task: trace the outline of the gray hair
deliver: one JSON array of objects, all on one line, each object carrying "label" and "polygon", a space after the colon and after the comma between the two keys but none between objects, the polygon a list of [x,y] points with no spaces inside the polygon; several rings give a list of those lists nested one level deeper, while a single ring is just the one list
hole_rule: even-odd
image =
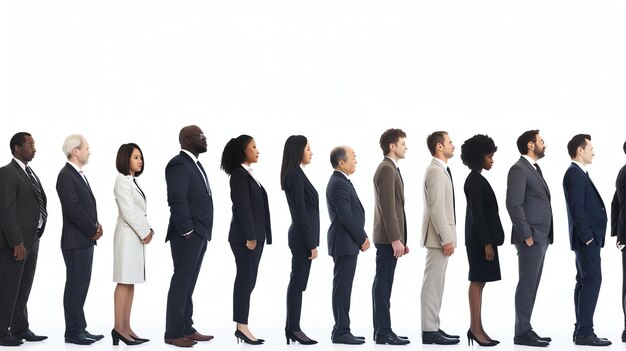
[{"label": "gray hair", "polygon": [[77,148],[81,147],[85,139],[83,135],[79,134],[73,134],[68,136],[65,140],[63,144],[62,149],[68,160],[72,155],[72,151]]},{"label": "gray hair", "polygon": [[346,161],[347,157],[347,148],[344,146],[338,146],[333,149],[330,154],[330,161],[333,168],[337,168],[340,160]]}]

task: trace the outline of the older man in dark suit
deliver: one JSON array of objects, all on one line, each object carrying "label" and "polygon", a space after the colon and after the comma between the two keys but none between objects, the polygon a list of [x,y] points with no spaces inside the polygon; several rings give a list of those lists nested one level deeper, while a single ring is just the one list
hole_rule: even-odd
[{"label": "older man in dark suit", "polygon": [[181,129],[179,136],[181,152],[170,160],[165,170],[170,218],[166,239],[170,244],[174,268],[167,300],[165,343],[181,347],[191,347],[198,341],[209,341],[214,336],[201,334],[194,329],[192,320],[193,310],[192,296],[207,246],[207,242],[211,239],[213,220],[213,204],[211,191],[206,173],[198,160],[199,154],[207,151],[207,142],[202,130],[198,126],[192,125]]},{"label": "older man in dark suit", "polygon": [[330,157],[331,164],[335,170],[330,179],[326,190],[327,206],[331,222],[327,235],[329,255],[333,257],[334,265],[334,273],[332,297],[333,314],[335,322],[332,333],[332,342],[344,344],[361,344],[365,342],[363,338],[356,337],[351,334],[349,313],[350,309],[351,294],[359,250],[364,251],[369,248],[370,243],[364,229],[365,217],[364,209],[352,184],[348,177],[355,171],[356,157],[352,148],[345,146],[340,146],[332,150]]},{"label": "older man in dark suit", "polygon": [[56,189],[61,203],[63,218],[63,225],[61,239],[61,247],[66,267],[66,281],[63,301],[65,314],[65,342],[83,345],[91,344],[105,336],[91,334],[86,329],[87,324],[83,310],[90,283],[93,262],[94,246],[98,240],[102,237],[103,229],[97,218],[96,200],[82,169],[88,162],[90,154],[88,141],[81,135],[75,134],[67,137],[64,142],[63,149],[68,161],[58,174]]},{"label": "older man in dark suit", "polygon": [[575,345],[604,346],[612,345],[610,341],[604,338],[598,338],[594,332],[593,325],[593,319],[602,280],[600,250],[604,245],[607,223],[606,209],[599,193],[592,182],[586,169],[587,165],[592,163],[594,154],[590,134],[577,134],[568,143],[567,148],[572,161],[564,176],[563,185],[567,208],[571,249],[576,253],[576,283],[574,294],[576,322],[574,336]]},{"label": "older man in dark suit", "polygon": [[548,345],[552,338],[538,336],[531,326],[531,317],[542,273],[544,261],[548,246],[553,242],[553,221],[550,191],[537,162],[545,156],[546,145],[538,130],[529,130],[520,135],[517,141],[517,146],[522,157],[510,168],[507,181],[506,206],[512,222],[512,228],[511,243],[515,245],[518,254],[519,278],[515,295],[515,325],[514,344],[541,347]]},{"label": "older man in dark suit", "polygon": [[27,304],[34,277],[38,256],[39,240],[43,233],[47,221],[46,196],[41,183],[28,164],[34,157],[36,151],[34,139],[29,133],[19,132],[12,137],[10,144],[13,160],[7,165],[0,169],[0,281],[2,285],[0,289],[0,346],[17,346],[22,344],[22,339],[28,341],[41,341],[48,337],[35,335],[29,328]]}]

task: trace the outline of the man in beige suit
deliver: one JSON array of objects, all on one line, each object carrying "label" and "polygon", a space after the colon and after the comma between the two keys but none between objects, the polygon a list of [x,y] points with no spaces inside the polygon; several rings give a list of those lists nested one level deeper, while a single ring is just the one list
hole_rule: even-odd
[{"label": "man in beige suit", "polygon": [[373,233],[374,241],[376,248],[376,273],[372,289],[373,305],[374,338],[377,344],[404,345],[409,343],[408,339],[396,335],[391,328],[390,313],[390,299],[397,259],[408,253],[409,249],[406,245],[407,234],[404,207],[404,185],[397,162],[405,157],[407,148],[405,143],[406,135],[401,129],[389,129],[380,136],[380,146],[385,157],[379,165],[373,179],[375,191],[375,211]]},{"label": "man in beige suit", "polygon": [[455,148],[447,132],[437,131],[428,136],[427,141],[428,148],[433,158],[425,173],[424,180],[424,210],[421,245],[427,249],[421,296],[421,318],[422,344],[432,344],[451,345],[459,342],[459,336],[446,334],[441,328],[439,316],[443,294],[448,259],[454,252],[456,245],[456,229],[455,225],[454,192],[451,174],[447,161],[453,156]]}]

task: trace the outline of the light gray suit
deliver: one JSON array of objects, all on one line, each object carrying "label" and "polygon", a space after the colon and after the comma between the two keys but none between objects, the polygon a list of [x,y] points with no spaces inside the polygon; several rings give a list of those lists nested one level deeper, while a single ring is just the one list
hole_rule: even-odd
[{"label": "light gray suit", "polygon": [[[532,329],[530,321],[538,287],[540,282],[545,255],[549,244],[553,243],[553,221],[549,188],[543,177],[534,166],[525,157],[522,157],[512,166],[508,174],[507,185],[506,206],[513,225],[512,230],[511,243],[515,245],[518,251],[519,279],[515,295],[515,336],[521,335]],[[529,247],[524,241],[532,236],[535,243]]]}]

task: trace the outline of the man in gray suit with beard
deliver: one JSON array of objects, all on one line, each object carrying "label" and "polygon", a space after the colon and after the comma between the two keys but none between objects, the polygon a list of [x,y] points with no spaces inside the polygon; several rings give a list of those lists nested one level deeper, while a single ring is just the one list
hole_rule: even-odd
[{"label": "man in gray suit with beard", "polygon": [[530,130],[523,133],[517,140],[517,147],[521,154],[520,158],[511,168],[508,175],[507,183],[506,206],[513,225],[511,239],[518,252],[519,279],[515,295],[515,329],[514,344],[539,347],[548,346],[552,338],[546,337],[541,337],[534,332],[530,322],[538,287],[540,282],[547,246],[553,242],[553,219],[550,201],[551,197],[549,190],[537,161],[545,156],[545,144],[538,130]]}]

